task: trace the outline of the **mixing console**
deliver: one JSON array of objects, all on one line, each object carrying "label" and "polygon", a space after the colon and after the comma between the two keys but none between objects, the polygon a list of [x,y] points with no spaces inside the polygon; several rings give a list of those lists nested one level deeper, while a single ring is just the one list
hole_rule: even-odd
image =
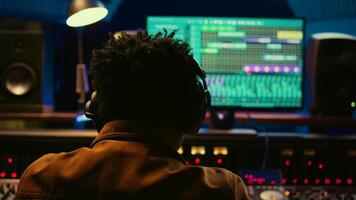
[{"label": "mixing console", "polygon": [[[315,135],[287,135],[279,136],[269,132],[269,153],[267,157],[266,168],[262,169],[266,145],[264,137],[255,134],[241,135],[215,134],[204,133],[200,135],[187,136],[178,151],[190,165],[201,165],[226,168],[240,175],[248,186],[248,192],[253,199],[274,200],[286,199],[331,200],[356,200],[356,188],[355,184],[356,172],[356,138],[352,136],[342,137],[334,137]],[[18,179],[28,165],[43,154],[70,151],[83,146],[89,146],[96,133],[92,131],[70,131],[66,132],[55,130],[43,130],[41,131],[33,131],[33,137],[31,131],[17,132],[13,134],[0,134],[0,199],[11,199],[16,190]]]},{"label": "mixing console", "polygon": [[[254,200],[356,200],[356,187],[348,186],[302,186],[280,185],[273,185],[275,186],[267,185],[260,185],[256,186],[248,185],[247,190],[248,195]],[[19,179],[0,179],[0,200],[14,200],[16,192]]]},{"label": "mixing console", "polygon": [[247,186],[248,193],[253,200],[356,200],[356,187],[328,186],[292,186],[288,185],[284,186],[270,186],[265,185],[261,186]]},{"label": "mixing console", "polygon": [[15,195],[16,193],[18,182],[20,180],[16,179],[0,179],[0,200],[11,200],[15,199]]}]

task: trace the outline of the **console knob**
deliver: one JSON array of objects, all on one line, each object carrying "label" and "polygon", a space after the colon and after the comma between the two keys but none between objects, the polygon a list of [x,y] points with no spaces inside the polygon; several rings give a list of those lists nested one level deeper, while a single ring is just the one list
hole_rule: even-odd
[{"label": "console knob", "polygon": [[284,199],[284,195],[280,192],[275,190],[267,190],[260,193],[260,198],[263,200],[282,200]]}]

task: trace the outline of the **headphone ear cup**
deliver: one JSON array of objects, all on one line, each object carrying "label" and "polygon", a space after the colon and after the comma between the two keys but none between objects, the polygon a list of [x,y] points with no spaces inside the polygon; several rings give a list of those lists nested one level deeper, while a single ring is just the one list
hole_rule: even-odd
[{"label": "headphone ear cup", "polygon": [[91,119],[95,118],[95,114],[91,111],[92,109],[91,110],[92,105],[92,101],[90,99],[88,102],[87,100],[85,107],[86,111],[85,112],[85,116],[90,119]]},{"label": "headphone ear cup", "polygon": [[204,93],[206,105],[205,107],[207,107],[205,109],[209,108],[211,105],[211,96],[210,92],[206,87],[206,91],[205,89]]},{"label": "headphone ear cup", "polygon": [[186,118],[186,123],[188,128],[187,133],[195,133],[200,130],[199,129],[203,121],[204,121],[208,103],[208,99],[205,97],[207,91],[204,92],[204,89],[202,84],[198,81],[196,83],[196,92],[195,99],[196,97],[195,103],[193,103],[194,108],[190,108],[191,110],[190,115],[191,116]]},{"label": "headphone ear cup", "polygon": [[86,104],[86,111],[85,113],[86,117],[91,119],[97,131],[100,132],[104,124],[103,123],[99,115],[98,114],[97,109],[98,111],[98,104],[96,98],[97,93],[98,92],[94,91],[91,96],[91,98]]},{"label": "headphone ear cup", "polygon": [[195,60],[195,59],[191,57],[190,59],[191,59],[193,70],[196,75],[195,81],[196,89],[198,91],[195,91],[197,99],[195,103],[198,103],[192,106],[199,106],[199,108],[195,107],[196,108],[191,108],[196,113],[192,113],[192,115],[188,120],[187,124],[190,124],[190,129],[188,132],[197,132],[202,122],[204,121],[206,112],[209,107],[210,107],[211,103],[211,98],[210,93],[207,87],[207,84],[205,79],[206,75],[204,71]]}]

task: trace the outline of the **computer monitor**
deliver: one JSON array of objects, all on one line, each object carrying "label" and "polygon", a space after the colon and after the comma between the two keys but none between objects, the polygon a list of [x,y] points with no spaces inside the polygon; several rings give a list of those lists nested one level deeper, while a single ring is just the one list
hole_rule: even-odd
[{"label": "computer monitor", "polygon": [[192,49],[193,56],[206,72],[208,87],[212,96],[212,106],[219,107],[258,108],[302,108],[303,52],[303,36],[304,24],[302,19],[258,18],[233,18],[211,17],[199,17],[147,16],[147,30],[149,34],[154,34],[165,29],[170,32],[176,30],[176,38],[180,39],[189,43]]}]

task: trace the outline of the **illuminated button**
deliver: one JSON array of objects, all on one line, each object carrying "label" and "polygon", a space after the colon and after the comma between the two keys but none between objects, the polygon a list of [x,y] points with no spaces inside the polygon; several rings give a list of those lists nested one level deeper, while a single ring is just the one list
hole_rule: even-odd
[{"label": "illuminated button", "polygon": [[314,183],[316,184],[320,184],[320,179],[318,178],[316,179],[315,179]]},{"label": "illuminated button", "polygon": [[288,167],[291,165],[291,161],[289,160],[285,160],[284,163],[285,166]]},{"label": "illuminated button", "polygon": [[307,162],[307,166],[310,167],[312,166],[312,160],[308,160]]},{"label": "illuminated button", "polygon": [[0,173],[0,178],[5,178],[6,177],[6,173],[3,171],[1,172]]},{"label": "illuminated button", "polygon": [[260,186],[261,185],[265,184],[266,180],[265,178],[257,178],[257,182]]},{"label": "illuminated button", "polygon": [[11,175],[12,178],[17,178],[17,173],[16,172],[12,172]]},{"label": "illuminated button", "polygon": [[323,163],[319,163],[318,167],[320,171],[321,170],[324,168],[324,164]]},{"label": "illuminated button", "polygon": [[204,146],[192,146],[191,149],[191,154],[194,155],[198,154],[203,155],[205,155],[206,151]]},{"label": "illuminated button", "polygon": [[12,157],[8,157],[7,162],[9,163],[7,164],[12,164],[13,162],[13,158]]},{"label": "illuminated button", "polygon": [[195,164],[200,164],[201,163],[201,159],[199,158],[195,158],[194,161]]},{"label": "illuminated button", "polygon": [[348,178],[346,181],[346,182],[348,185],[352,185],[353,183],[353,179],[352,178]]},{"label": "illuminated button", "polygon": [[213,150],[213,154],[216,155],[228,155],[228,148],[224,146],[219,146],[221,147],[214,147]]},{"label": "illuminated button", "polygon": [[283,200],[284,198],[283,194],[278,191],[274,190],[266,190],[260,193],[260,199],[265,200]]},{"label": "illuminated button", "polygon": [[217,164],[221,165],[223,163],[223,159],[219,158],[218,160],[217,158]]},{"label": "illuminated button", "polygon": [[303,182],[306,186],[309,182],[309,179],[308,178],[304,178]]},{"label": "illuminated button", "polygon": [[287,148],[283,149],[281,149],[281,155],[286,156],[293,156],[294,152],[293,149]]},{"label": "illuminated button", "polygon": [[326,185],[330,185],[331,184],[331,180],[329,178],[325,178],[324,181],[324,182]]},{"label": "illuminated button", "polygon": [[282,184],[286,184],[287,183],[287,179],[286,178],[282,178]]},{"label": "illuminated button", "polygon": [[304,149],[303,152],[304,156],[315,156],[316,155],[316,151],[313,149]]},{"label": "illuminated button", "polygon": [[338,185],[342,183],[342,179],[338,178],[336,178],[335,183]]},{"label": "illuminated button", "polygon": [[296,178],[295,177],[292,181],[293,184],[297,184],[298,183],[298,179]]},{"label": "illuminated button", "polygon": [[181,145],[177,151],[181,156],[184,152],[183,147]]}]

